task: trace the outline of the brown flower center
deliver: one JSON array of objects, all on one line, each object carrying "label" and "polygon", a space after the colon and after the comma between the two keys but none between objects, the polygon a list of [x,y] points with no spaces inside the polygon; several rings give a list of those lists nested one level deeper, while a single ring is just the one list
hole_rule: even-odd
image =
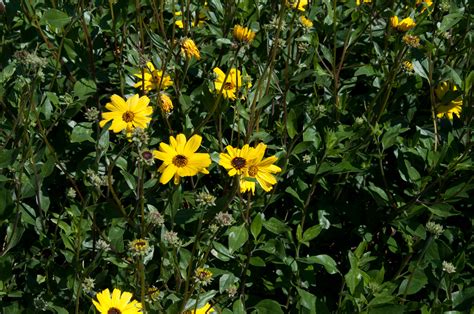
[{"label": "brown flower center", "polygon": [[121,314],[121,311],[119,309],[115,308],[110,308],[107,313],[108,314]]},{"label": "brown flower center", "polygon": [[235,169],[239,170],[245,167],[246,163],[246,160],[244,158],[240,157],[236,157],[232,159],[231,164]]},{"label": "brown flower center", "polygon": [[225,83],[224,84],[224,90],[230,90],[234,89],[234,86],[232,82],[227,82]]},{"label": "brown flower center", "polygon": [[127,112],[123,113],[122,117],[123,121],[127,122],[128,123],[133,121],[134,119],[135,114],[134,113],[130,111],[125,111]]},{"label": "brown flower center", "polygon": [[144,151],[143,153],[142,151],[142,157],[146,160],[150,160],[153,156],[152,152],[148,151]]},{"label": "brown flower center", "polygon": [[180,167],[185,167],[187,165],[188,161],[187,157],[182,155],[177,155],[174,157],[173,158],[172,162],[175,166]]},{"label": "brown flower center", "polygon": [[258,167],[256,166],[250,166],[248,172],[249,176],[254,177],[257,175],[258,171]]}]

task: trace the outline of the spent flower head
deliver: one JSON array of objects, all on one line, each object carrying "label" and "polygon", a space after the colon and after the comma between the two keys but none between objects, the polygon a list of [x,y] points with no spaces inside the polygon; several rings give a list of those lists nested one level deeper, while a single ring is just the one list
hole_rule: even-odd
[{"label": "spent flower head", "polygon": [[219,212],[215,217],[215,219],[220,226],[229,226],[233,224],[234,222],[232,215],[227,212]]},{"label": "spent flower head", "polygon": [[110,246],[105,240],[101,239],[99,239],[96,244],[98,249],[101,250],[105,251],[109,251],[110,250]]},{"label": "spent flower head", "polygon": [[173,231],[166,231],[163,237],[166,242],[170,245],[174,247],[178,247],[181,246],[181,241],[179,238],[177,233]]},{"label": "spent flower head", "polygon": [[215,206],[216,197],[206,191],[201,191],[196,194],[196,202],[201,206]]},{"label": "spent flower head", "polygon": [[157,226],[162,226],[164,223],[164,218],[160,212],[156,210],[153,210],[149,212],[147,216],[147,221],[151,224]]},{"label": "spent flower head", "polygon": [[451,262],[443,261],[442,263],[442,267],[443,271],[449,274],[457,272],[455,267]]},{"label": "spent flower head", "polygon": [[143,256],[149,253],[149,251],[151,248],[149,244],[149,241],[145,239],[135,239],[129,243],[129,248],[133,256]]},{"label": "spent flower head", "polygon": [[168,114],[170,114],[174,107],[171,99],[168,95],[162,92],[159,96],[159,105],[163,113]]},{"label": "spent flower head", "polygon": [[153,157],[153,153],[151,150],[147,149],[143,149],[140,153],[139,157],[140,161],[149,166],[150,166],[154,165],[155,161]]},{"label": "spent flower head", "polygon": [[426,229],[429,233],[433,234],[434,237],[437,238],[442,234],[444,230],[442,225],[436,223],[432,221],[428,221],[426,225]]},{"label": "spent flower head", "polygon": [[419,37],[415,35],[405,34],[402,38],[403,42],[407,45],[411,47],[416,48],[420,47],[420,39]]},{"label": "spent flower head", "polygon": [[212,280],[212,272],[206,268],[205,268],[200,267],[195,270],[195,281],[203,286],[209,285]]},{"label": "spent flower head", "polygon": [[94,290],[95,284],[95,279],[88,277],[86,277],[82,283],[82,287],[83,289],[86,293],[90,293]]},{"label": "spent flower head", "polygon": [[99,120],[98,119],[100,114],[99,110],[95,107],[91,107],[86,110],[85,114],[84,114],[87,121],[91,121],[91,122]]}]

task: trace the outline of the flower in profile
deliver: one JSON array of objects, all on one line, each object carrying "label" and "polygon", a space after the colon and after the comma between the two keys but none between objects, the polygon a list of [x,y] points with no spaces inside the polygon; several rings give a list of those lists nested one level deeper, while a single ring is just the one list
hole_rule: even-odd
[{"label": "flower in profile", "polygon": [[146,96],[141,97],[137,94],[129,98],[126,101],[121,97],[115,94],[111,96],[111,102],[106,104],[106,108],[111,112],[103,112],[102,115],[103,120],[99,124],[102,128],[108,121],[113,120],[110,129],[116,133],[126,129],[127,137],[132,137],[132,131],[137,127],[144,129],[147,128],[148,124],[151,120],[151,115],[153,111],[152,107],[148,106],[150,99]]},{"label": "flower in profile", "polygon": [[309,28],[313,27],[313,22],[309,19],[302,15],[301,15],[299,19],[300,22],[304,27]]},{"label": "flower in profile", "polygon": [[291,8],[296,9],[303,12],[307,9],[304,8],[308,5],[308,0],[287,0],[287,6],[288,4]]},{"label": "flower in profile", "polygon": [[419,37],[415,35],[405,34],[402,39],[405,44],[414,48],[418,48],[420,45],[420,39]]},{"label": "flower in profile", "polygon": [[416,0],[416,5],[417,7],[421,5],[422,7],[421,12],[423,13],[427,8],[432,6],[433,2],[432,0]]},{"label": "flower in profile", "polygon": [[163,70],[157,70],[154,66],[152,62],[147,62],[147,66],[143,69],[143,73],[141,72],[136,73],[133,75],[141,80],[134,84],[134,87],[139,88],[143,88],[146,93],[152,90],[164,90],[173,85],[173,81],[169,75],[164,75]]},{"label": "flower in profile", "polygon": [[173,104],[171,99],[168,95],[164,93],[160,93],[159,98],[159,103],[160,107],[163,112],[168,114],[169,113],[174,109]]},{"label": "flower in profile", "polygon": [[462,97],[460,96],[454,99],[446,101],[443,100],[448,93],[453,93],[458,90],[456,86],[450,82],[445,81],[438,85],[435,91],[437,98],[440,102],[436,108],[438,118],[442,118],[443,116],[447,116],[451,120],[453,119],[453,115],[457,115],[459,117],[462,110]]},{"label": "flower in profile", "polygon": [[416,25],[415,21],[410,17],[405,18],[402,20],[400,22],[397,16],[393,16],[390,20],[391,26],[397,30],[403,32],[405,32],[415,27]]},{"label": "flower in profile", "polygon": [[257,158],[256,154],[255,149],[251,149],[247,143],[241,149],[235,148],[230,145],[226,146],[227,153],[220,153],[219,157],[219,165],[223,166],[228,171],[228,175],[231,176],[244,174],[245,175],[247,174],[249,165],[253,160]]},{"label": "flower in profile", "polygon": [[[233,68],[232,67],[226,79],[226,74],[219,68],[217,67],[212,70],[216,74],[216,78],[214,82],[215,93],[223,92],[222,93],[224,97],[232,100],[236,100],[236,95],[239,89],[242,85],[242,78],[240,70]],[[249,89],[251,86],[250,79],[246,84]]]},{"label": "flower in profile", "polygon": [[372,0],[362,0],[362,1],[360,0],[356,0],[356,5],[359,6],[363,3],[372,3]]},{"label": "flower in profile", "polygon": [[170,144],[160,142],[160,150],[154,150],[153,153],[155,158],[163,161],[162,165],[159,167],[158,171],[162,173],[160,179],[160,183],[165,184],[169,182],[174,176],[174,184],[179,184],[181,177],[193,176],[199,173],[208,174],[208,170],[206,169],[211,163],[210,155],[206,153],[195,153],[202,143],[202,137],[198,135],[194,135],[187,141],[184,134],[178,134],[176,137],[170,136]]},{"label": "flower in profile", "polygon": [[129,245],[129,247],[133,255],[146,255],[148,252],[150,248],[148,240],[144,239],[136,239],[132,241],[131,241]]},{"label": "flower in profile", "polygon": [[256,148],[250,148],[256,153],[256,158],[250,161],[248,167],[248,171],[245,175],[245,177],[241,177],[240,182],[240,189],[241,193],[249,191],[253,194],[255,193],[256,180],[263,189],[264,191],[269,192],[272,188],[273,185],[277,183],[276,179],[273,174],[281,172],[281,168],[273,164],[277,161],[277,156],[273,156],[263,159],[265,152],[267,146],[263,143],[259,143]]},{"label": "flower in profile", "polygon": [[111,296],[109,289],[106,289],[101,292],[97,293],[97,301],[93,300],[92,301],[97,310],[102,314],[134,314],[141,313],[142,304],[135,300],[130,302],[133,295],[129,292],[123,292],[118,289],[114,289]]},{"label": "flower in profile", "polygon": [[212,280],[212,272],[209,270],[205,268],[200,267],[195,270],[195,280],[198,284],[199,283],[204,286],[208,285]]},{"label": "flower in profile", "polygon": [[186,57],[186,58],[190,59],[193,57],[194,57],[199,60],[200,58],[200,53],[198,48],[193,40],[189,38],[186,38],[182,40],[181,45],[181,51]]},{"label": "flower in profile", "polygon": [[233,35],[234,39],[241,42],[248,43],[252,42],[255,37],[256,33],[254,32],[250,29],[237,24],[237,25],[234,26],[233,31]]}]

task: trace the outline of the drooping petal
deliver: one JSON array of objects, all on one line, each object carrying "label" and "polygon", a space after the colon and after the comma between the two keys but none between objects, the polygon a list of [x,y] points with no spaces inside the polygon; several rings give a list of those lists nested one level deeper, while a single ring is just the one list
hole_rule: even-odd
[{"label": "drooping petal", "polygon": [[173,164],[169,164],[163,171],[161,176],[160,179],[160,183],[165,184],[169,182],[173,177],[177,171],[177,167]]}]

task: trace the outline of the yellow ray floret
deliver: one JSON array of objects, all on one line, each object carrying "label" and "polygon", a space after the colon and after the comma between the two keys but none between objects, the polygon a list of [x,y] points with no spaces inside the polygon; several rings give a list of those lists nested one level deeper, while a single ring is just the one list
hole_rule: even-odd
[{"label": "yellow ray floret", "polygon": [[157,70],[151,62],[148,62],[146,67],[143,69],[143,73],[141,72],[136,73],[133,75],[141,80],[134,84],[134,87],[139,88],[143,88],[146,93],[152,90],[164,90],[173,85],[173,81],[169,75],[164,75],[163,70]]},{"label": "yellow ray floret", "polygon": [[439,119],[445,116],[452,121],[454,115],[461,116],[462,106],[463,102],[461,96],[447,102],[442,102],[443,99],[448,92],[454,92],[458,90],[456,86],[450,82],[441,82],[434,91],[440,103],[436,106],[437,116]]},{"label": "yellow ray floret", "polygon": [[[214,83],[214,88],[216,93],[222,92],[222,95],[226,98],[233,100],[235,100],[238,92],[242,85],[242,76],[240,70],[233,68],[231,68],[227,77],[223,71],[217,67],[212,70],[216,76]],[[251,88],[251,83],[247,81],[247,88]]]},{"label": "yellow ray floret", "polygon": [[111,110],[108,112],[102,112],[102,119],[99,124],[102,128],[108,121],[113,120],[109,129],[116,133],[126,130],[127,136],[130,137],[133,130],[138,127],[143,129],[147,128],[150,121],[153,110],[151,106],[148,106],[150,99],[146,96],[139,97],[137,94],[125,100],[121,97],[115,94],[111,96],[111,102],[106,104],[106,109]]},{"label": "yellow ray floret", "polygon": [[133,295],[129,292],[123,292],[118,289],[114,289],[111,296],[109,289],[106,289],[101,292],[97,293],[97,301],[93,300],[92,301],[97,310],[102,314],[114,313],[127,314],[133,314],[142,313],[142,304],[135,300],[130,301]]},{"label": "yellow ray floret", "polygon": [[168,144],[161,142],[158,150],[154,150],[153,154],[155,158],[164,161],[158,170],[162,174],[160,178],[160,183],[165,184],[169,182],[174,176],[174,184],[179,184],[181,177],[193,176],[199,173],[207,174],[209,173],[207,169],[211,162],[210,155],[206,153],[196,153],[202,142],[202,137],[198,135],[194,135],[187,141],[184,134],[178,134],[176,137],[170,136],[170,144]]}]

